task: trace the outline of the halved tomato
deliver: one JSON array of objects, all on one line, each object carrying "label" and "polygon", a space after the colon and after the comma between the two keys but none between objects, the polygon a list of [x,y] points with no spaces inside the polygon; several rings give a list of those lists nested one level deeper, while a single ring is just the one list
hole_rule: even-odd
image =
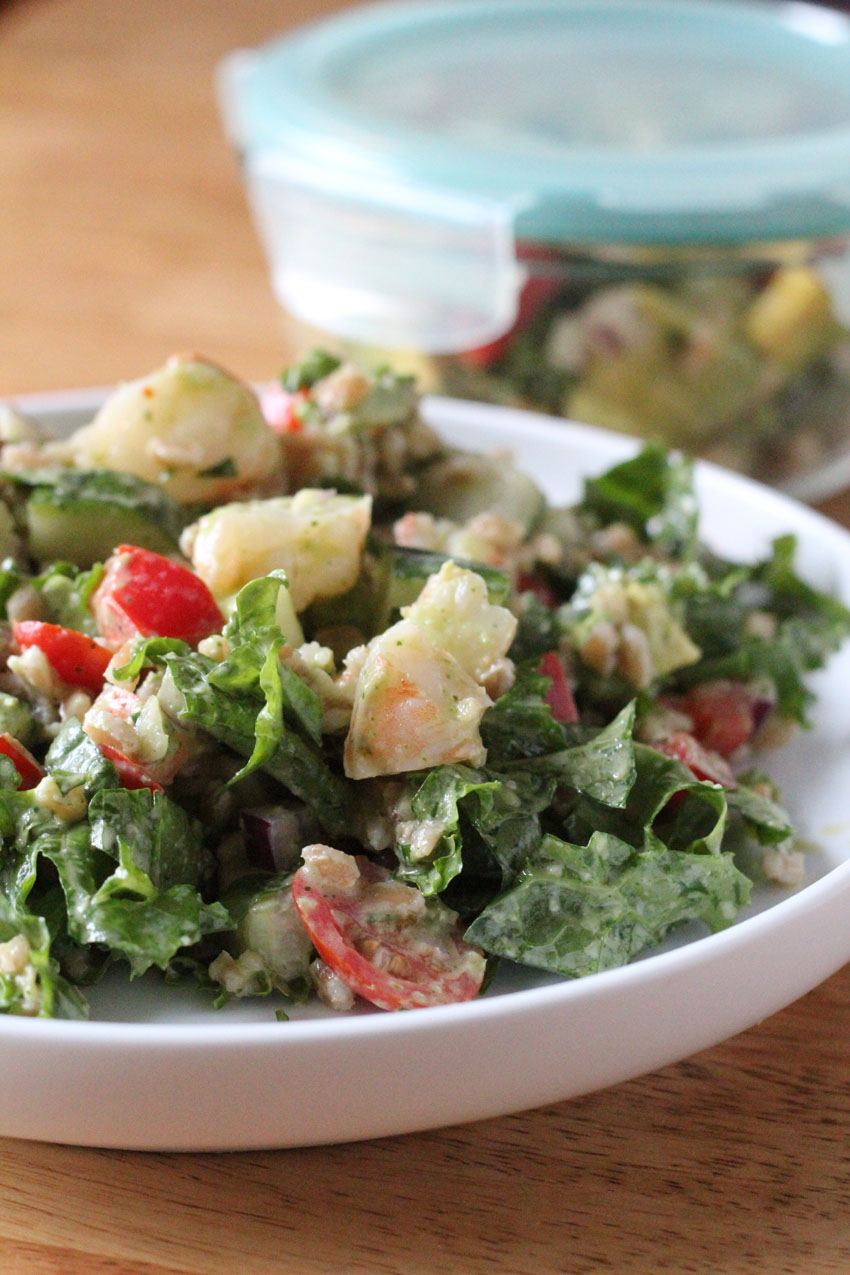
[{"label": "halved tomato", "polygon": [[120,545],[106,562],[103,577],[92,599],[92,609],[100,632],[106,641],[117,646],[136,637],[162,636],[181,639],[194,646],[205,637],[220,630],[224,621],[218,606],[204,581],[189,568],[149,550],[131,545]]},{"label": "halved tomato", "polygon": [[725,757],[729,757],[745,744],[749,743],[765,716],[774,705],[761,689],[740,681],[718,679],[696,685],[670,702],[692,720],[691,732],[704,747]]},{"label": "halved tomato", "polygon": [[482,985],[486,963],[482,954],[462,940],[457,915],[435,898],[426,903],[418,890],[394,880],[389,873],[364,857],[345,855],[326,846],[314,846],[304,849],[305,864],[295,873],[291,887],[294,903],[320,957],[353,992],[384,1010],[414,1009],[474,999]]},{"label": "halved tomato", "polygon": [[278,434],[300,433],[303,429],[303,422],[300,411],[309,400],[309,390],[288,391],[276,382],[265,388],[260,398],[261,408],[268,425]]},{"label": "halved tomato", "polygon": [[44,776],[45,772],[38,762],[24,745],[8,733],[3,733],[0,737],[0,754],[4,755],[12,762],[20,777],[21,781],[20,788],[26,790],[36,787]]},{"label": "halved tomato", "polygon": [[558,722],[574,723],[579,721],[579,715],[572,691],[567,681],[564,666],[558,652],[550,651],[543,655],[537,670],[550,679],[550,685],[545,696],[553,718]]},{"label": "halved tomato", "polygon": [[544,576],[532,571],[519,573],[516,584],[517,593],[531,592],[540,603],[550,609],[554,609],[563,600],[556,590]]},{"label": "halved tomato", "polygon": [[155,792],[164,792],[163,785],[153,778],[141,765],[122,754],[115,747],[100,742],[98,746],[103,754],[113,765],[121,782],[121,786],[129,790],[135,790],[147,788]]},{"label": "halved tomato", "polygon": [[708,781],[731,788],[738,786],[735,776],[726,759],[717,752],[705,748],[693,735],[683,731],[677,731],[662,740],[653,742],[653,747],[660,752],[683,763],[694,775],[697,780]]},{"label": "halved tomato", "polygon": [[21,651],[37,646],[42,651],[59,678],[69,686],[82,688],[96,695],[102,686],[106,669],[112,655],[111,651],[83,633],[51,623],[27,620],[13,623],[13,636]]}]

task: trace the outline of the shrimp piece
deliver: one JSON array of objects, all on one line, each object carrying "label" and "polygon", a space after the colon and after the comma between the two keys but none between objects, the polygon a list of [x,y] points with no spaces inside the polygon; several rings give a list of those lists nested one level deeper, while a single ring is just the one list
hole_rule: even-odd
[{"label": "shrimp piece", "polygon": [[83,730],[115,766],[126,787],[150,786],[160,788],[170,783],[187,759],[198,748],[195,733],[178,726],[163,713],[155,694],[144,699],[124,686],[107,683],[83,717]]},{"label": "shrimp piece", "polygon": [[77,467],[116,469],[164,486],[178,501],[217,503],[257,485],[264,486],[282,476],[283,458],[277,438],[264,419],[257,397],[249,386],[211,362],[191,356],[173,356],[164,366],[145,377],[121,386],[108,398],[92,422],[73,433],[67,447]]},{"label": "shrimp piece", "polygon": [[402,773],[461,760],[478,766],[487,758],[478,729],[482,715],[492,702],[484,689],[465,671],[451,653],[432,644],[428,634],[415,623],[404,619],[370,642],[358,681],[344,757],[346,774],[355,779]]}]

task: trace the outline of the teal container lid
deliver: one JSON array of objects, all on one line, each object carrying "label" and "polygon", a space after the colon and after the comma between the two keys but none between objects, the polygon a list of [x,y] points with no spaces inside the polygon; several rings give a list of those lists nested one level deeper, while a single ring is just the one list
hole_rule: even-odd
[{"label": "teal container lid", "polygon": [[[516,240],[555,244],[734,244],[840,235],[850,230],[850,19],[834,10],[796,2],[713,0],[433,0],[366,6],[297,30],[256,50],[233,53],[221,67],[220,87],[225,126],[243,158],[248,191],[286,303],[316,275],[320,233],[330,237],[324,249],[342,271],[351,252],[363,253],[359,310],[369,312],[380,330],[399,321],[398,307],[387,303],[387,287],[408,275],[412,298],[423,293],[422,327],[433,326],[428,297],[442,295],[438,276],[454,275],[449,308],[458,318],[476,288],[485,288],[489,335],[508,326],[521,272],[514,257]],[[335,307],[328,263],[318,273],[326,276],[312,310]],[[458,334],[449,349],[474,342]]]}]

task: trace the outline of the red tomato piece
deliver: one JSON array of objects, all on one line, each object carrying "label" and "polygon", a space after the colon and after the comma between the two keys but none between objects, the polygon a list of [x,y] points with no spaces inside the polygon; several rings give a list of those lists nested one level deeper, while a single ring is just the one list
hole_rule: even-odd
[{"label": "red tomato piece", "polygon": [[100,742],[98,746],[103,754],[114,766],[123,787],[129,790],[147,788],[157,792],[163,792],[163,785],[156,780],[145,771],[141,765],[125,756],[112,746]]},{"label": "red tomato piece", "polygon": [[264,389],[260,401],[263,414],[268,424],[276,433],[283,434],[298,433],[303,430],[303,422],[298,408],[309,399],[309,390],[303,389],[293,392],[288,391],[278,384],[271,384]]},{"label": "red tomato piece", "polygon": [[769,705],[762,695],[756,693],[746,683],[730,680],[715,680],[695,686],[677,699],[676,706],[691,719],[693,735],[704,747],[728,758],[752,738]]},{"label": "red tomato piece", "polygon": [[128,688],[107,683],[96,700],[91,714],[87,715],[84,730],[115,767],[123,786],[129,789],[146,787],[158,792],[171,782],[194,748],[196,738],[191,731],[177,730],[167,755],[155,762],[134,754],[132,745],[138,741],[135,732],[128,733],[121,729],[121,723],[132,721],[142,708],[142,699]]},{"label": "red tomato piece", "polygon": [[[485,369],[491,368],[503,359],[517,333],[533,320],[550,298],[557,292],[561,285],[556,269],[552,274],[531,273],[522,286],[518,302],[517,317],[511,329],[500,337],[484,345],[464,352],[459,356],[462,361],[474,367]],[[536,250],[524,247],[519,254],[522,260],[558,261],[556,257],[545,249]]]},{"label": "red tomato piece", "polygon": [[8,733],[3,733],[0,737],[0,752],[11,760],[21,779],[20,790],[27,790],[36,787],[46,773],[26,747]]},{"label": "red tomato piece", "polygon": [[543,577],[534,573],[521,572],[517,578],[516,589],[517,593],[531,592],[541,604],[551,609],[557,607],[562,600],[551,584]]},{"label": "red tomato piece", "polygon": [[545,697],[555,721],[573,723],[579,721],[579,713],[570,687],[567,681],[562,661],[556,650],[545,653],[538,667],[538,671],[552,680]]},{"label": "red tomato piece", "polygon": [[389,1010],[421,1008],[470,1000],[480,992],[486,964],[480,952],[464,942],[459,933],[455,914],[445,909],[445,925],[426,924],[393,912],[385,894],[388,883],[395,892],[415,890],[392,881],[390,874],[358,855],[359,878],[354,889],[335,892],[323,882],[317,884],[314,870],[304,866],[295,873],[292,884],[293,901],[320,957],[352,991],[379,1008]]},{"label": "red tomato piece", "polygon": [[38,621],[17,621],[12,626],[14,639],[22,651],[35,646],[42,651],[59,678],[69,686],[80,687],[94,694],[98,693],[102,685],[106,668],[112,656],[111,651],[83,633],[54,624]]},{"label": "red tomato piece", "polygon": [[693,735],[683,731],[678,731],[652,745],[656,750],[683,763],[694,775],[696,779],[715,783],[733,789],[737,784],[734,774],[724,757],[718,753],[705,748]]},{"label": "red tomato piece", "polygon": [[205,637],[220,630],[224,621],[218,606],[204,581],[189,568],[149,550],[135,546],[120,545],[106,562],[103,577],[92,599],[92,607],[101,635],[111,644],[119,646],[137,636],[161,636],[181,639],[194,646]]}]

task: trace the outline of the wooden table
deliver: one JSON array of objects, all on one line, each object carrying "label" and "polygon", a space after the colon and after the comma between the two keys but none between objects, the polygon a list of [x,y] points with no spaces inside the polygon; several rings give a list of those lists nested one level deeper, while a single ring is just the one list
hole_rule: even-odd
[{"label": "wooden table", "polygon": [[[155,1272],[395,1273],[467,1275],[610,1271],[622,1275],[719,1272],[732,1275],[845,1275],[850,1269],[850,968],[798,1003],[730,1042],[643,1079],[563,1105],[462,1128],[356,1145],[263,1154],[161,1155],[96,1151],[6,1140],[0,1143],[0,1270],[5,1275],[151,1275]],[[222,137],[212,91],[212,68],[226,49],[255,43],[296,20],[340,7],[329,0],[22,0],[0,8],[0,393],[105,383],[147,372],[174,350],[191,346],[254,379],[271,375],[293,353],[246,211],[236,165]],[[850,525],[850,503],[841,498],[829,511]]]}]

